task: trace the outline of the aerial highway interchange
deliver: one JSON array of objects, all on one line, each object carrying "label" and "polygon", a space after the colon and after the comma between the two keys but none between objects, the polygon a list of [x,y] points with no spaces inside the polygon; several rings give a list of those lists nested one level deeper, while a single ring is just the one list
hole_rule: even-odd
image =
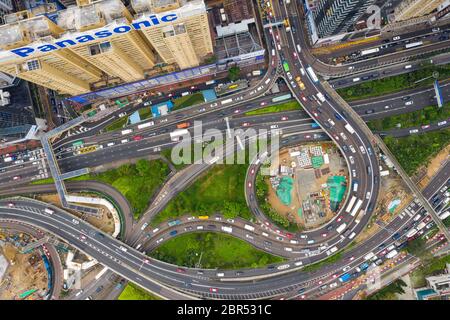
[{"label": "aerial highway interchange", "polygon": [[[256,85],[217,100],[178,110],[153,120],[145,129],[133,124],[126,128],[131,130],[125,134],[119,130],[106,132],[105,127],[118,119],[121,112],[131,113],[139,108],[139,104],[115,112],[105,120],[81,124],[86,130],[75,134],[66,134],[51,142],[58,169],[63,174],[86,168],[98,167],[116,161],[155,155],[178,144],[170,135],[180,122],[190,121],[189,132],[193,132],[195,121],[202,121],[203,131],[213,127],[226,134],[229,128],[265,129],[280,137],[282,148],[305,142],[331,140],[343,156],[349,173],[349,186],[357,178],[358,191],[348,188],[343,205],[332,220],[312,231],[288,232],[273,224],[259,206],[255,192],[256,176],[266,155],[259,155],[248,164],[244,186],[246,202],[254,217],[251,222],[241,218],[229,219],[212,213],[205,221],[196,214],[179,218],[176,225],[161,224],[156,229],[149,226],[152,219],[178,194],[189,186],[194,180],[213,166],[215,162],[187,166],[168,178],[139,220],[134,220],[131,207],[125,196],[109,185],[93,181],[65,181],[65,187],[70,193],[90,190],[108,195],[120,209],[123,218],[119,238],[114,238],[61,208],[27,197],[34,194],[55,193],[55,184],[32,185],[27,183],[43,178],[51,178],[48,160],[43,148],[33,150],[34,160],[19,164],[1,165],[0,183],[0,219],[1,223],[14,226],[17,222],[26,231],[36,233],[35,228],[53,235],[107,267],[108,271],[78,295],[70,295],[71,299],[87,299],[99,285],[106,285],[115,274],[164,299],[312,299],[343,284],[338,280],[344,273],[356,277],[362,273],[356,269],[366,261],[384,263],[387,248],[401,247],[398,243],[407,241],[409,232],[422,223],[440,225],[436,218],[439,204],[431,203],[433,197],[444,194],[441,188],[450,186],[450,162],[446,162],[422,192],[429,207],[436,211],[431,215],[415,194],[406,208],[375,234],[354,247],[348,247],[355,237],[362,233],[371,219],[380,195],[380,146],[373,134],[391,134],[397,137],[449,128],[450,120],[418,127],[397,129],[386,132],[372,132],[364,122],[419,110],[432,104],[436,94],[432,88],[421,88],[343,105],[334,95],[333,88],[343,87],[354,78],[368,76],[380,67],[392,74],[402,73],[410,57],[447,48],[449,39],[411,50],[387,52],[383,55],[338,66],[328,64],[314,57],[310,51],[299,17],[303,8],[287,1],[272,1],[273,14],[263,26],[268,62],[267,72]],[[173,237],[174,229],[177,235],[194,232],[221,232],[241,239],[259,249],[287,259],[282,263],[259,268],[231,270],[188,268],[167,263],[145,255]],[[272,104],[274,98],[289,94],[301,105],[301,110],[252,115],[246,113]],[[336,253],[342,254],[339,260],[310,272],[301,272],[304,267],[324,260]],[[72,144],[81,138],[86,146],[103,146],[94,152],[78,154]],[[281,78],[285,84],[284,92],[273,94],[270,90]],[[450,97],[449,82],[442,83],[442,97]],[[297,32],[288,32],[279,21],[288,20]],[[436,242],[444,242],[449,230],[440,230],[443,234]],[[54,248],[50,246],[50,256],[55,255]],[[61,282],[61,275],[56,273],[55,279]],[[449,57],[441,56],[443,65]],[[62,268],[58,265],[52,265],[56,271]],[[437,37],[431,32],[430,39]],[[250,141],[243,138],[244,145]],[[53,299],[60,295],[53,293]]]}]

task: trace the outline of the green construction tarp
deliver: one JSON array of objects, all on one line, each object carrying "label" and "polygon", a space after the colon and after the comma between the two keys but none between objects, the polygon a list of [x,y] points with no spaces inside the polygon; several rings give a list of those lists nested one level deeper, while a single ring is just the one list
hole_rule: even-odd
[{"label": "green construction tarp", "polygon": [[276,193],[281,202],[285,205],[290,205],[292,200],[291,193],[293,186],[293,179],[290,177],[282,177],[276,191]]},{"label": "green construction tarp", "polygon": [[318,169],[319,168],[324,164],[324,160],[322,156],[313,156],[311,159],[312,165],[314,169]]},{"label": "green construction tarp", "polygon": [[330,192],[330,208],[333,212],[337,211],[338,207],[344,196],[346,190],[347,184],[347,183],[344,176],[332,176],[327,180],[327,184],[329,188]]}]

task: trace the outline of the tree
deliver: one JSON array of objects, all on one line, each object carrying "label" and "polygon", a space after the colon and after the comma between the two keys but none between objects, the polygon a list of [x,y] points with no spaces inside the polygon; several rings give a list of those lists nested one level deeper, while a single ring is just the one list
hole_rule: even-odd
[{"label": "tree", "polygon": [[[136,164],[136,168],[140,176],[145,177],[143,176],[148,176],[150,173],[150,164],[147,160],[143,159],[139,159]],[[158,164],[159,163],[155,163],[156,167]]]},{"label": "tree", "polygon": [[228,71],[228,78],[232,81],[237,81],[235,80],[239,79],[240,72],[240,68],[236,66],[232,66]]}]

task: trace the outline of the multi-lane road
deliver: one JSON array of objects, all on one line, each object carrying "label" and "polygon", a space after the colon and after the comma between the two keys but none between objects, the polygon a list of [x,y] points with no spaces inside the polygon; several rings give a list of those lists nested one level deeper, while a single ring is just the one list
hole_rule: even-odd
[{"label": "multi-lane road", "polygon": [[[340,213],[343,219],[332,222],[333,228],[324,233],[324,228],[309,233],[306,241],[301,233],[293,239],[270,228],[264,223],[252,226],[253,230],[245,227],[246,222],[238,219],[227,221],[220,217],[206,222],[200,222],[195,218],[182,220],[183,229],[180,233],[196,230],[219,231],[224,227],[233,227],[233,234],[246,240],[263,249],[293,259],[290,263],[266,268],[237,271],[204,270],[181,268],[147,257],[141,252],[116,239],[112,238],[55,206],[53,215],[44,211],[47,204],[25,199],[17,199],[0,201],[1,211],[0,218],[18,220],[35,226],[54,234],[94,258],[114,272],[163,297],[179,299],[191,296],[203,298],[240,299],[267,298],[298,290],[317,281],[334,280],[337,275],[339,264],[325,267],[312,274],[294,272],[304,265],[319,261],[330,255],[327,249],[336,248],[333,252],[344,249],[368,222],[375,206],[379,189],[379,167],[370,132],[364,123],[356,121],[337,100],[329,96],[312,69],[306,73],[310,64],[319,73],[349,73],[348,67],[331,67],[311,58],[309,51],[300,48],[307,48],[302,32],[290,33],[279,27],[264,29],[269,51],[275,53],[270,56],[270,68],[259,84],[244,91],[219,100],[177,112],[158,120],[148,129],[125,136],[117,132],[94,135],[101,126],[92,128],[76,138],[83,137],[86,145],[101,144],[103,148],[95,152],[82,155],[75,155],[67,149],[76,137],[68,137],[56,143],[56,154],[63,172],[100,165],[121,159],[157,153],[163,148],[173,146],[176,142],[170,141],[168,128],[182,121],[191,121],[199,117],[204,121],[203,128],[219,128],[225,132],[226,128],[223,118],[229,115],[231,127],[249,126],[257,128],[270,128],[274,123],[286,134],[293,134],[285,142],[303,141],[311,137],[311,117],[336,144],[345,158],[351,173],[349,186],[353,179],[358,179],[359,188],[356,192],[349,188],[347,202],[353,197],[359,200],[353,214],[344,214],[345,202]],[[272,97],[264,97],[280,74],[284,78],[290,90],[305,110],[274,115],[244,116],[245,112],[267,104]],[[42,153],[38,151],[35,160],[5,167],[0,182],[5,186],[20,173],[21,181],[28,181],[48,172]],[[396,96],[389,100],[378,101],[354,107],[363,117],[370,118],[399,113],[406,108],[403,100]],[[349,270],[357,265],[367,252],[375,251],[378,255],[380,242],[386,245],[392,242],[391,233],[383,234],[379,232],[369,241],[345,253],[342,263],[349,264]],[[165,203],[206,168],[199,167],[183,172],[174,179],[175,183],[164,192],[170,192],[165,201],[155,204],[143,218],[148,219],[164,207]],[[300,30],[299,9],[294,2],[288,7],[274,3],[275,16],[278,21],[287,18]],[[418,222],[411,219],[417,211],[423,210],[419,204],[413,202],[408,209],[410,213],[409,218],[396,218],[390,225],[391,230],[402,233]],[[150,249],[167,239],[171,228],[162,228],[148,239],[144,247]],[[394,57],[390,56],[355,63],[353,70],[361,70],[392,61]],[[141,220],[137,226],[131,230],[128,225],[125,237],[128,243],[135,244],[142,240],[143,232],[139,232],[145,220]],[[397,59],[410,58],[414,51],[396,54]],[[413,99],[425,105],[422,94]],[[301,78],[305,88],[300,88],[297,77]],[[432,45],[435,50],[447,44]],[[34,186],[29,189],[32,193],[40,187]],[[265,238],[271,239],[270,249],[267,244]],[[131,139],[136,134],[140,134],[140,139]],[[251,286],[245,281],[256,280]],[[373,109],[367,109],[369,104],[373,104]],[[252,208],[257,212],[256,204]],[[346,260],[347,254],[352,256]]]}]

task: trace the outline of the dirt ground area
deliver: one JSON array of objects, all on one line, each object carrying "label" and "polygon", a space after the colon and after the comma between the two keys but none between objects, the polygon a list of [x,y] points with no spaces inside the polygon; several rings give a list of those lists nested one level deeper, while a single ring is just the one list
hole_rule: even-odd
[{"label": "dirt ground area", "polygon": [[[90,205],[88,206],[96,207],[103,211],[103,215],[99,218],[91,216],[74,211],[65,209],[70,212],[76,216],[85,220],[92,225],[97,228],[107,233],[112,234],[114,231],[114,221],[111,213],[106,207],[99,205]],[[40,195],[37,197],[39,200],[53,204],[61,208],[61,203],[57,194],[49,194],[47,195]],[[89,194],[83,194],[87,196]]]},{"label": "dirt ground area", "polygon": [[[48,275],[39,251],[34,251],[28,254],[22,254],[16,247],[9,243],[5,243],[5,245],[0,247],[0,253],[5,257],[9,264],[5,274],[0,285],[0,300],[11,300],[24,299],[31,300],[42,299],[48,288]],[[29,290],[37,290],[26,298],[20,298],[19,295]]]},{"label": "dirt ground area", "polygon": [[[329,177],[338,175],[345,176],[345,180],[348,181],[348,172],[345,161],[332,143],[323,143],[319,144],[304,144],[281,150],[279,156],[279,162],[272,162],[271,168],[271,172],[275,172],[280,166],[291,167],[289,174],[279,174],[275,177],[280,178],[286,176],[290,176],[294,181],[292,185],[291,196],[291,203],[287,206],[281,201],[277,195],[277,190],[267,178],[266,181],[269,186],[268,201],[274,210],[286,217],[292,222],[297,223],[301,228],[310,229],[316,228],[330,220],[335,215],[330,208],[329,194],[329,190],[324,187]],[[314,147],[319,145],[329,158],[329,163],[321,165],[319,169],[315,169],[311,166],[301,167],[293,164],[301,160],[297,160],[291,156],[291,151],[295,153],[297,149]],[[306,219],[304,214],[298,215],[300,207],[303,211],[303,203],[311,198],[311,194],[317,194],[317,206],[317,210],[323,212],[323,216],[316,215],[317,219],[311,220]],[[342,202],[345,203],[345,196]]]},{"label": "dirt ground area", "polygon": [[416,181],[419,180],[418,186],[421,190],[426,186],[441,167],[450,159],[450,145],[444,149],[440,152],[428,163],[428,165],[423,167],[419,169],[418,174],[416,174]]}]

